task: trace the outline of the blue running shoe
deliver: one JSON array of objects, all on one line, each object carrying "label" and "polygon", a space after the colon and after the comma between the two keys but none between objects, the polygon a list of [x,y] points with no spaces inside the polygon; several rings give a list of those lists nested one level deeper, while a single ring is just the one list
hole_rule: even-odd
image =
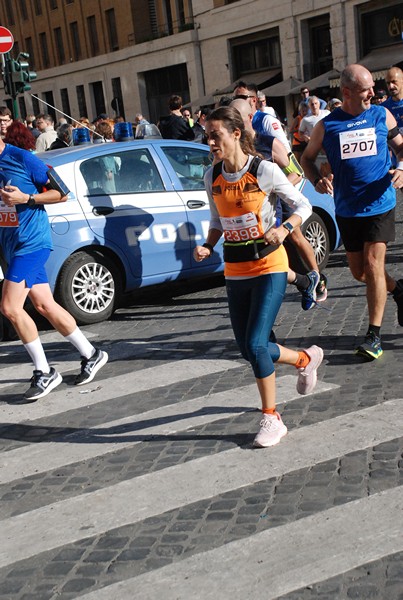
[{"label": "blue running shoe", "polygon": [[364,342],[359,346],[355,349],[355,353],[366,358],[371,360],[379,358],[383,353],[381,346],[381,338],[375,335],[374,331],[369,331],[365,337]]},{"label": "blue running shoe", "polygon": [[316,271],[311,271],[306,274],[310,281],[308,288],[304,290],[300,290],[302,295],[301,302],[302,309],[306,311],[309,310],[316,304],[317,292],[316,290],[320,280],[320,274]]}]

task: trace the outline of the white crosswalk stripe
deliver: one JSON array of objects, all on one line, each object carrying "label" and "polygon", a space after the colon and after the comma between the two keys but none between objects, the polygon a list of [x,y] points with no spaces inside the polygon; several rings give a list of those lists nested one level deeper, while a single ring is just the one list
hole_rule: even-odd
[{"label": "white crosswalk stripe", "polygon": [[[37,507],[7,518],[0,517],[0,569],[10,568],[48,552],[130,525],[272,478],[282,476],[393,440],[401,435],[403,420],[400,398],[291,430],[279,445],[269,450],[236,447],[191,460],[54,502],[50,499]],[[403,540],[395,513],[402,508],[402,499],[396,488],[336,507],[185,558],[164,566],[85,593],[78,597],[88,600],[101,600],[111,597],[128,600],[138,597],[153,600],[161,597],[174,600],[195,598],[194,589],[203,589],[203,599],[261,597],[262,582],[269,570],[271,584],[263,590],[267,600],[339,574],[364,563],[403,550]],[[30,405],[2,405],[2,427],[25,425],[46,429],[48,419],[105,403],[105,418],[102,424],[33,444],[27,443],[3,452],[0,467],[0,486],[5,489],[22,484],[30,478],[69,466],[81,465],[94,458],[101,460],[117,451],[129,450],[152,436],[161,440],[173,434],[187,432],[258,409],[259,401],[256,385],[247,385],[185,400],[111,420],[107,404],[132,392],[146,391],[220,373],[235,373],[244,367],[244,363],[227,360],[200,360],[184,359],[132,372],[128,364],[127,373],[93,381],[87,389],[58,389],[40,402]],[[306,400],[295,392],[296,374],[277,378],[278,405],[302,403]],[[339,386],[318,381],[314,396],[334,391]],[[0,379],[9,379],[15,366],[0,369]],[[60,362],[64,372],[72,369],[72,363],[67,360]],[[332,535],[332,554],[328,553],[327,542]],[[247,573],[239,580],[237,575],[241,570]],[[290,547],[298,548],[297,559]],[[276,574],[287,571],[287,579]],[[375,519],[381,510],[384,518]],[[260,416],[256,410],[256,427]]]},{"label": "white crosswalk stripe", "polygon": [[[151,572],[82,596],[80,600],[108,600],[113,597],[122,600],[131,600],[135,597],[150,598],[163,598],[167,600],[183,600],[195,597],[194,590],[203,590],[203,599],[210,600],[221,598],[224,589],[226,598],[241,600],[250,597],[263,597],[267,600],[273,600],[288,592],[319,582],[367,562],[403,550],[403,538],[400,524],[396,520],[396,511],[403,511],[403,496],[399,488],[374,495],[367,499],[351,502],[347,506],[333,508],[316,515],[229,544],[160,569],[157,577]],[[329,539],[332,539],[332,554],[328,553]],[[290,554],[290,547],[294,547],[296,551]]]},{"label": "white crosswalk stripe", "polygon": [[[8,452],[0,468],[0,477],[2,482],[8,482],[40,472],[60,467],[82,460],[104,455],[131,446],[152,435],[166,435],[216,421],[224,417],[259,408],[259,399],[256,385],[250,385],[238,389],[236,394],[231,390],[214,394],[206,397],[197,398],[107,423],[102,426],[69,434],[55,442],[49,442],[45,445],[33,447],[29,446]],[[301,398],[296,391],[297,376],[286,376],[281,379],[278,386],[278,405]],[[326,392],[336,386],[320,383],[314,393]],[[222,360],[221,364],[216,362],[211,366],[212,372],[220,366],[229,368]],[[84,435],[87,443],[83,445],[79,441]],[[189,368],[187,372],[187,376],[196,371]],[[124,428],[124,432],[119,434],[119,429]],[[115,440],[108,443],[108,437]],[[234,362],[229,366],[234,369]],[[156,380],[148,378],[148,382]]]}]

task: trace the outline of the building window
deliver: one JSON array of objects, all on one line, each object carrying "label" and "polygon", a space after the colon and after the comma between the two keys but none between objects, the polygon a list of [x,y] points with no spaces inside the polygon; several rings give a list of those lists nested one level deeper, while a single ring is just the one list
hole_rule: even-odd
[{"label": "building window", "polygon": [[54,29],[54,34],[56,50],[59,64],[64,64],[65,60],[65,53],[63,41],[62,31],[60,27]]},{"label": "building window", "polygon": [[359,7],[360,15],[361,47],[362,55],[368,54],[371,50],[395,44],[402,44],[403,34],[403,3],[401,2],[394,5],[369,12],[363,12],[363,7]]},{"label": "building window", "polygon": [[162,115],[166,115],[168,111],[168,101],[170,94],[169,90],[173,90],[182,97],[184,105],[190,100],[189,87],[189,81],[186,63],[162,68],[145,72],[144,77],[146,88],[146,96],[148,99],[149,120],[153,123],[157,123]]},{"label": "building window", "polygon": [[327,72],[333,68],[332,46],[330,34],[330,22],[328,13],[323,15],[307,20],[303,26],[301,31],[303,39],[307,42],[308,46],[304,50],[304,55],[308,60],[303,64],[304,75],[304,79],[308,80]]},{"label": "building window", "polygon": [[20,0],[19,3],[20,9],[20,13],[23,20],[27,20],[28,18],[27,8],[26,4],[26,0]]},{"label": "building window", "polygon": [[46,33],[40,33],[39,36],[39,43],[42,53],[42,64],[43,68],[48,68],[50,65],[48,46],[47,40]]},{"label": "building window", "polygon": [[71,23],[70,24],[70,32],[72,44],[74,58],[75,62],[81,59],[81,48],[79,32],[78,28],[78,24],[77,22],[73,22]]},{"label": "building window", "polygon": [[165,33],[169,35],[173,35],[173,22],[171,4],[170,0],[166,0],[163,2],[164,20],[164,21],[166,25]]},{"label": "building window", "polygon": [[109,39],[110,50],[115,51],[119,49],[118,37],[117,32],[115,14],[114,8],[106,11],[105,13]]},{"label": "building window", "polygon": [[91,55],[92,56],[99,54],[99,44],[95,16],[91,16],[87,18],[87,24]]},{"label": "building window", "polygon": [[277,28],[264,32],[232,40],[231,43],[235,78],[259,71],[281,67],[281,60],[279,36]]},{"label": "building window", "polygon": [[111,83],[112,83],[113,105],[112,107],[116,114],[116,116],[122,116],[125,118],[123,101],[121,84],[121,80],[118,76],[117,78],[112,78]]},{"label": "building window", "polygon": [[93,100],[93,106],[95,107],[95,111],[96,115],[103,113],[107,113],[104,95],[103,84],[102,80],[90,83],[92,102]]},{"label": "building window", "polygon": [[58,5],[57,0],[49,0],[50,9],[53,10],[57,9],[58,7]]},{"label": "building window", "polygon": [[53,107],[55,106],[54,98],[52,90],[44,93],[45,106],[46,108],[41,112],[45,112],[51,115],[55,122],[57,121],[57,118],[55,110]]},{"label": "building window", "polygon": [[80,86],[76,86],[76,91],[78,107],[80,118],[83,117],[88,117],[87,108],[85,97],[84,86],[82,85],[78,85]]},{"label": "building window", "polygon": [[73,0],[65,0],[65,3],[66,5],[71,4],[75,1]]},{"label": "building window", "polygon": [[32,38],[30,37],[26,38],[24,43],[25,45],[25,50],[29,55],[29,56],[28,60],[30,65],[30,68],[35,69],[35,60],[33,47]]},{"label": "building window", "polygon": [[13,6],[13,0],[5,0],[5,12],[7,16],[7,24],[11,26],[11,25],[15,25],[15,20]]},{"label": "building window", "polygon": [[67,115],[70,115],[71,113],[70,107],[69,96],[67,88],[64,88],[60,90],[61,97],[62,107],[63,112]]},{"label": "building window", "polygon": [[34,6],[35,14],[38,16],[42,15],[42,4],[41,0],[34,0]]}]

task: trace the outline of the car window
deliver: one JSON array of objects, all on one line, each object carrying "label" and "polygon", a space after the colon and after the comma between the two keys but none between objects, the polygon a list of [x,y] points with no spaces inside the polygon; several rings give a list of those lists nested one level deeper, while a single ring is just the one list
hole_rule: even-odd
[{"label": "car window", "polygon": [[98,195],[108,195],[116,193],[138,193],[164,191],[164,186],[157,168],[152,158],[147,150],[142,149],[116,153],[111,153],[92,158],[84,162],[79,166],[87,187],[89,196]]},{"label": "car window", "polygon": [[191,148],[169,146],[162,149],[171,165],[176,173],[184,190],[200,190],[204,189],[204,183],[203,179],[206,171],[211,165],[211,160],[208,152]]}]

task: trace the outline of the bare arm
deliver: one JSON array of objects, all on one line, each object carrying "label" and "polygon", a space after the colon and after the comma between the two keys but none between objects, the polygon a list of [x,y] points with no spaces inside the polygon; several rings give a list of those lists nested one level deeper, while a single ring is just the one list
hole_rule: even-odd
[{"label": "bare arm", "polygon": [[310,138],[310,137],[307,132],[305,118],[303,118],[300,123],[299,130],[300,136],[307,142],[309,142]]},{"label": "bare arm", "polygon": [[295,117],[293,122],[290,128],[290,133],[293,134],[299,131],[299,124],[300,122],[298,117],[299,116]]},{"label": "bare arm", "polygon": [[[396,190],[403,187],[403,135],[399,133],[392,138],[388,140],[388,144],[396,156],[398,164],[392,175],[392,184]],[[390,111],[386,108],[386,123],[389,131],[393,130],[397,127],[397,123],[394,117]]]},{"label": "bare arm", "polygon": [[207,247],[202,245],[198,245],[194,248],[193,255],[195,261],[200,262],[205,259],[211,256],[212,252],[209,246],[214,247],[222,236],[222,232],[219,230],[213,228],[209,230],[206,241]]},{"label": "bare arm", "polygon": [[324,135],[324,129],[323,124],[320,120],[314,127],[309,143],[302,156],[301,162],[305,175],[314,186],[319,193],[324,193],[333,194],[333,187],[332,183],[333,177],[332,173],[323,178],[315,163],[317,157],[322,148],[322,144]]},{"label": "bare arm", "polygon": [[272,153],[273,161],[282,169],[287,167],[289,163],[289,159],[287,151],[284,145],[276,138],[274,138],[272,148]]},{"label": "bare arm", "polygon": [[[0,192],[2,199],[7,206],[13,206],[21,204],[25,204],[29,201],[30,194],[25,193],[15,186],[9,185],[0,190]],[[34,196],[36,204],[50,204],[64,202],[67,200],[67,196],[62,197],[60,193],[57,190],[51,189],[44,192],[36,192],[32,194]]]}]

